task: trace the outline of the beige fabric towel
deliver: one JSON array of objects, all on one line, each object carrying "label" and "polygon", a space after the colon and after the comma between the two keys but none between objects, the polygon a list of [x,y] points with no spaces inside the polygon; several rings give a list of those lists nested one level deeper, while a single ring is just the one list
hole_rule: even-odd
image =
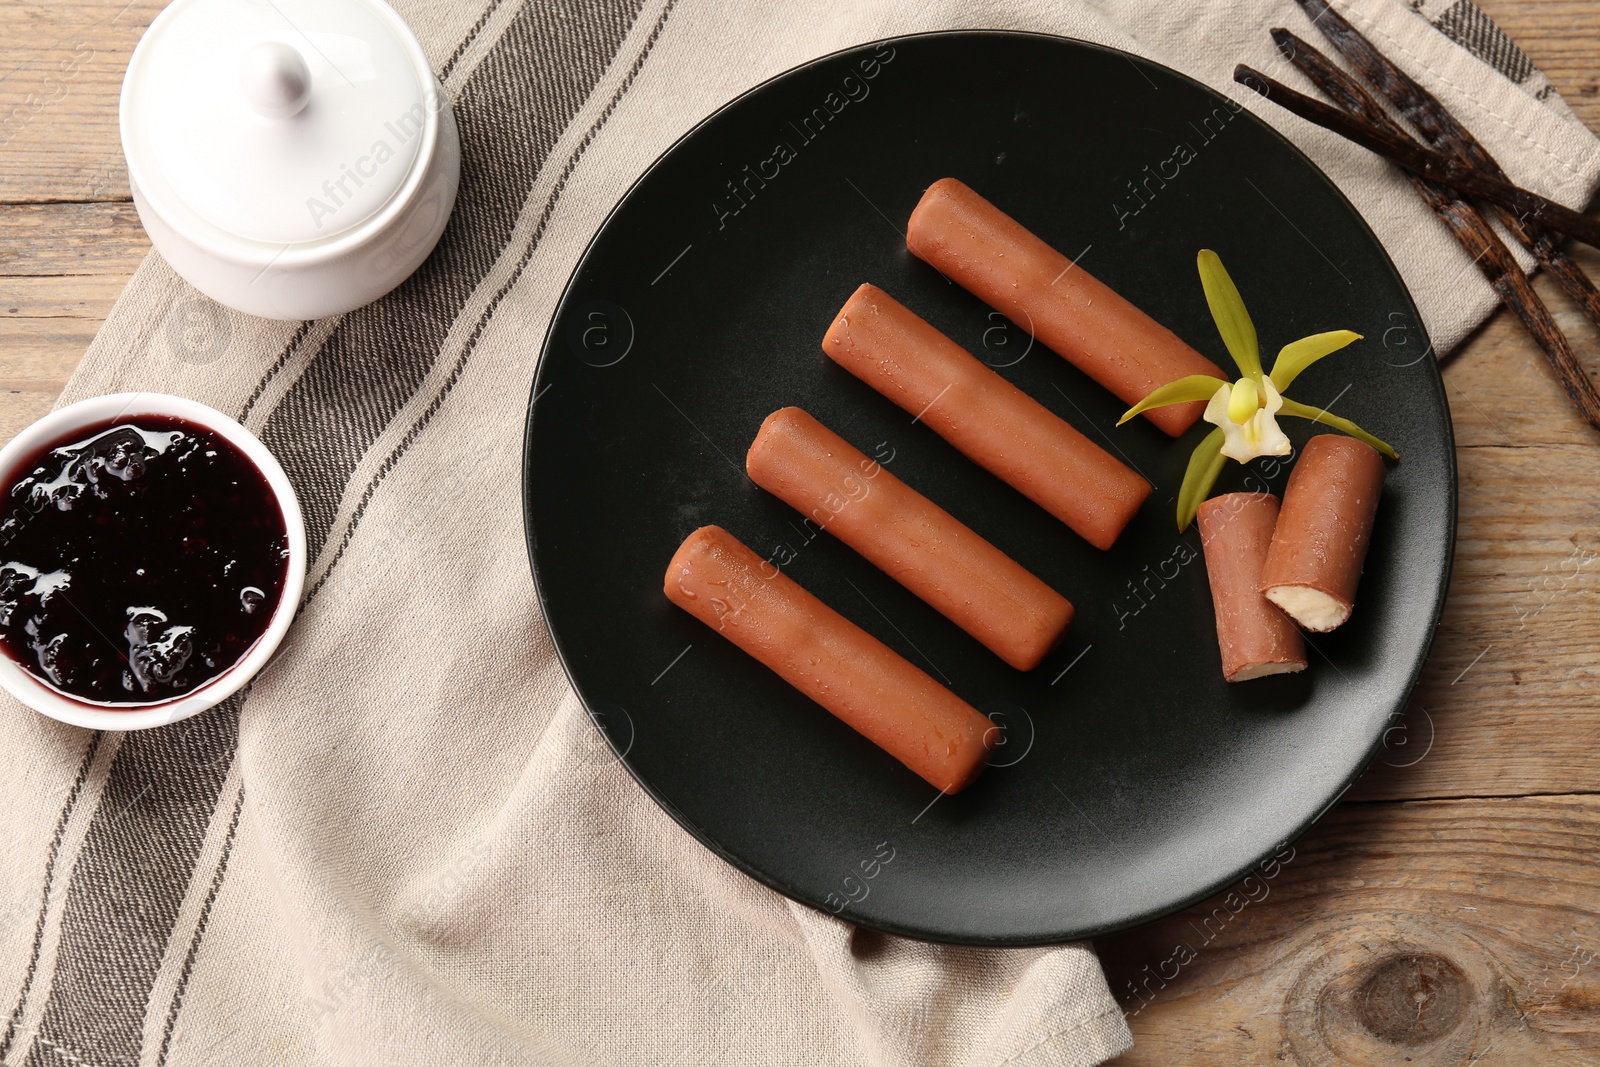
[{"label": "beige fabric towel", "polygon": [[[870,934],[788,902],[725,866],[660,812],[604,749],[556,665],[527,570],[519,502],[520,432],[539,342],[555,301],[586,240],[631,181],[679,134],[734,95],[800,61],[876,37],[944,27],[1020,28],[1079,36],[1144,54],[1219,87],[1285,131],[1336,179],[1391,249],[1441,350],[1456,343],[1492,306],[1490,291],[1390,167],[1260,103],[1228,80],[1236,60],[1277,71],[1266,28],[1281,23],[1315,38],[1289,0],[1228,0],[1203,6],[1151,0],[932,0],[928,3],[705,0],[402,0],[454,100],[465,145],[462,200],[441,248],[413,281],[375,306],[334,321],[276,324],[231,314],[195,294],[155,255],[138,270],[63,399],[132,388],[183,393],[241,417],[284,459],[314,533],[308,604],[280,654],[242,699],[157,732],[94,735],[0,705],[0,771],[8,817],[0,823],[0,1061],[81,1065],[191,1063],[1094,1064],[1129,1047],[1130,1035],[1088,943],[1018,951],[957,950]],[[1360,0],[1342,9],[1474,129],[1515,179],[1571,205],[1585,202],[1600,172],[1600,149],[1517,50],[1469,3]]]}]

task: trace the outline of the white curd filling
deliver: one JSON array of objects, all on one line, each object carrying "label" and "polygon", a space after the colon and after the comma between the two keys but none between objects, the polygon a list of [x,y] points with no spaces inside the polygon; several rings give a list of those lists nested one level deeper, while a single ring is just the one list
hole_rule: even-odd
[{"label": "white curd filling", "polygon": [[1350,607],[1337,598],[1318,590],[1304,586],[1283,585],[1267,589],[1264,595],[1305,629],[1315,632],[1326,632],[1335,629],[1347,619],[1350,613]]},{"label": "white curd filling", "polygon": [[1241,669],[1228,680],[1235,682],[1251,680],[1257,678],[1284,673],[1294,673],[1305,669],[1307,664],[1303,660],[1293,662],[1276,662],[1255,664]]}]

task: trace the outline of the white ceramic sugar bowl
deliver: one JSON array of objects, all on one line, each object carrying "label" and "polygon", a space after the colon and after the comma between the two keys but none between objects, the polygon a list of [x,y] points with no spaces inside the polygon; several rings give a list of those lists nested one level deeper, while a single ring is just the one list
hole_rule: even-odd
[{"label": "white ceramic sugar bowl", "polygon": [[410,275],[436,246],[453,207],[459,178],[460,144],[452,112],[414,34],[382,0],[175,0],[152,23],[131,58],[121,94],[120,129],[136,209],[155,247],[184,278],[217,301],[244,312],[276,319],[308,319],[350,311],[387,293]]}]

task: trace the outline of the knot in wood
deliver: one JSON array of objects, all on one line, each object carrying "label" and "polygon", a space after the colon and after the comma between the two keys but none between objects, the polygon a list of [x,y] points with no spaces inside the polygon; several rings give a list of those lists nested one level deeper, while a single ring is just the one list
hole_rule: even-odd
[{"label": "knot in wood", "polygon": [[1371,966],[1353,997],[1356,1019],[1375,1037],[1395,1045],[1417,1046],[1432,1043],[1456,1028],[1465,1017],[1470,997],[1467,978],[1458,967],[1446,959],[1430,954],[1402,954],[1386,957]]}]

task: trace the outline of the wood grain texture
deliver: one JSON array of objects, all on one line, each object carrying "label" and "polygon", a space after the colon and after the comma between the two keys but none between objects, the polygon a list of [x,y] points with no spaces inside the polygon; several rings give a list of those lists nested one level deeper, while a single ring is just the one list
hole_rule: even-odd
[{"label": "wood grain texture", "polygon": [[[1443,371],[1457,437],[1460,484],[1459,534],[1449,600],[1422,682],[1371,768],[1343,802],[1292,847],[1292,856],[1184,913],[1099,942],[1097,946],[1137,1041],[1116,1067],[1163,1065],[1575,1065],[1600,1063],[1600,884],[1592,863],[1600,817],[1600,753],[1600,440],[1569,405],[1534,342],[1502,310],[1449,359]],[[1481,0],[1480,4],[1528,52],[1591,129],[1600,125],[1600,5],[1559,0]],[[1600,377],[1600,335],[1546,278],[1535,281],[1592,377]],[[1572,250],[1591,277],[1600,277],[1600,253]]]},{"label": "wood grain texture", "polygon": [[[1600,1064],[1600,895],[1594,862],[1600,835],[1600,762],[1600,441],[1571,409],[1534,343],[1502,312],[1447,361],[1444,374],[1457,435],[1461,488],[1460,530],[1449,604],[1413,705],[1348,799],[1279,858],[1233,890],[1168,919],[1101,941],[1098,947],[1139,1043],[1119,1065],[1550,1064]],[[47,411],[148,245],[130,204],[116,125],[116,101],[127,56],[162,2],[0,5],[0,441]],[[1585,123],[1600,129],[1600,4],[1593,0],[1479,0],[1546,73]],[[1594,378],[1600,378],[1600,336],[1546,279],[1536,282]],[[1600,277],[1600,252],[1573,249],[1592,277]]]},{"label": "wood grain texture", "polygon": [[0,149],[6,164],[0,168],[0,203],[63,201],[127,200],[129,193],[116,120],[122,78],[129,58],[143,31],[165,5],[161,0],[97,1],[80,3],[9,3],[0,7]]},{"label": "wood grain texture", "polygon": [[49,410],[128,279],[150,246],[130,201],[0,205],[0,361],[0,439],[7,439]]},{"label": "wood grain texture", "polygon": [[1113,1062],[1122,1067],[1186,1065],[1363,1065],[1574,1067],[1600,1062],[1600,906],[1591,860],[1600,844],[1600,799],[1592,795],[1471,801],[1345,804],[1229,893],[1174,916],[1099,942],[1107,974],[1136,1034],[1136,1049]]}]

